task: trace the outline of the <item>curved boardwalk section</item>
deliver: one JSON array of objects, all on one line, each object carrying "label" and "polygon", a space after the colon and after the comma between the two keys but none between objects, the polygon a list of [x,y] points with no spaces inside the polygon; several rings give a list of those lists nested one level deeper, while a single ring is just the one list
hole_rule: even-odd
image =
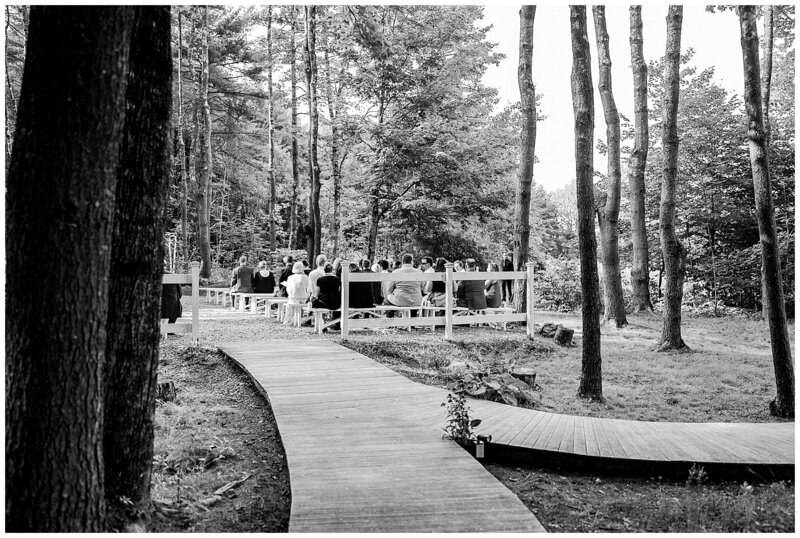
[{"label": "curved boardwalk section", "polygon": [[222,344],[219,349],[241,365],[268,396],[284,443],[292,488],[290,532],[517,532],[544,531],[543,527],[519,499],[454,442],[442,439],[441,423],[446,414],[441,405],[447,392],[411,381],[357,353],[328,341],[307,341]]}]

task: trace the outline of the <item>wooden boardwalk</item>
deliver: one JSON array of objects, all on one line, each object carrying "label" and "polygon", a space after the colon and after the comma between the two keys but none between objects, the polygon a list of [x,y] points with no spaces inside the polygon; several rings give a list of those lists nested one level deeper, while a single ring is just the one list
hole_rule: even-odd
[{"label": "wooden boardwalk", "polygon": [[[366,357],[328,340],[305,340],[221,345],[220,349],[244,367],[270,399],[286,452],[292,488],[291,531],[342,532],[352,531],[397,532],[539,531],[543,528],[520,501],[453,442],[440,439],[447,414],[441,405],[449,391],[416,383]],[[483,419],[476,432],[492,435],[492,447],[502,447],[537,462],[546,454],[554,461],[565,458],[618,463],[620,470],[637,465],[699,464],[720,467],[764,466],[794,469],[794,423],[661,423],[571,416],[518,408],[482,400],[470,400],[471,417]]]},{"label": "wooden boardwalk", "polygon": [[454,442],[442,439],[443,390],[417,384],[357,353],[331,342],[309,340],[220,345],[220,349],[244,367],[269,398],[286,452],[292,492],[289,532],[528,532],[545,530],[519,499]]}]

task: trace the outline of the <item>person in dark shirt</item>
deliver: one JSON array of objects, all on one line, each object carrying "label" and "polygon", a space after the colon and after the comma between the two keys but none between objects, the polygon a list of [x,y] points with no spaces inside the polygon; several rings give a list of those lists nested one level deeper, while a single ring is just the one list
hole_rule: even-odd
[{"label": "person in dark shirt", "polygon": [[[457,292],[457,305],[460,307],[466,307],[472,310],[485,310],[487,306],[484,290],[485,280],[461,280]],[[475,272],[477,268],[477,263],[473,258],[468,258],[465,262],[466,272]]]},{"label": "person in dark shirt", "polygon": [[319,277],[316,284],[319,289],[319,296],[312,300],[312,308],[324,308],[334,310],[340,308],[341,300],[341,282],[336,276],[332,274],[332,264],[326,264],[324,268],[324,272],[323,276]]},{"label": "person in dark shirt", "polygon": [[287,256],[283,258],[286,265],[284,269],[281,273],[277,282],[278,286],[278,293],[275,295],[282,297],[287,297],[286,285],[280,285],[283,283],[293,274],[292,270],[293,266],[293,260],[292,256]]},{"label": "person in dark shirt", "polygon": [[[176,322],[177,318],[181,317],[182,313],[181,297],[182,295],[182,286],[179,284],[162,284],[161,309],[161,319],[168,319],[168,323],[172,324]],[[168,272],[166,274],[172,274]]]},{"label": "person in dark shirt", "polygon": [[[503,280],[501,285],[502,289],[502,300],[507,302],[507,304],[513,302],[512,280]],[[502,271],[509,272],[514,270],[513,259],[513,253],[510,252],[506,254],[502,263]]]},{"label": "person in dark shirt", "polygon": [[[376,304],[382,304],[383,300],[383,296],[381,288],[381,282],[371,282],[373,299]],[[375,272],[371,270],[369,260],[363,259],[361,262],[361,272],[375,274]]]},{"label": "person in dark shirt", "polygon": [[[372,308],[374,305],[374,301],[372,284],[369,282],[349,282],[349,308]],[[357,273],[361,272],[357,264],[351,262],[349,268],[351,273]]]},{"label": "person in dark shirt", "polygon": [[274,293],[275,289],[275,277],[273,273],[267,269],[267,261],[260,261],[253,277],[253,288],[255,293]]}]

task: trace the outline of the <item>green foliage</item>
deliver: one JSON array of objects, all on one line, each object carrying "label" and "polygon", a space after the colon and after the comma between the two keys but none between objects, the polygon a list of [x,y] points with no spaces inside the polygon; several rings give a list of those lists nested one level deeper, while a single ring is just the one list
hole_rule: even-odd
[{"label": "green foliage", "polygon": [[705,484],[708,480],[708,475],[705,471],[703,466],[698,466],[695,462],[689,470],[688,478],[686,482],[687,486],[697,486]]},{"label": "green foliage", "polygon": [[580,261],[575,259],[549,258],[543,262],[543,269],[535,271],[535,286],[537,301],[536,307],[564,312],[576,310],[580,307],[582,300],[582,292],[580,284]]},{"label": "green foliage", "polygon": [[473,429],[481,423],[481,419],[470,419],[469,414],[470,408],[466,405],[466,400],[463,395],[454,396],[448,393],[447,401],[442,403],[441,406],[446,406],[448,415],[448,425],[444,428],[446,433],[445,437],[451,439],[464,446],[468,446],[477,442]]},{"label": "green foliage", "polygon": [[509,405],[533,408],[535,404],[541,401],[541,395],[534,392],[541,389],[538,385],[531,386],[527,383],[518,379],[506,372],[498,373],[464,372],[457,380],[448,384],[446,388],[458,394],[466,394],[472,397],[493,401],[505,403]]}]

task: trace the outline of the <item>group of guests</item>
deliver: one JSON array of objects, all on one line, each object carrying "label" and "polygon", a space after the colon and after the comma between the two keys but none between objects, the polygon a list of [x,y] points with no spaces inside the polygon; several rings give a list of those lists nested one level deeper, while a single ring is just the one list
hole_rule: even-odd
[{"label": "group of guests", "polygon": [[[343,267],[347,263],[350,273],[389,273],[401,275],[405,273],[444,273],[447,260],[443,258],[422,257],[418,266],[414,265],[414,257],[407,253],[394,266],[387,260],[383,259],[374,264],[365,259],[359,262],[347,261],[337,257],[331,264],[326,256],[321,254],[316,257],[314,270],[309,267],[307,261],[294,261],[290,255],[283,258],[283,267],[274,272],[268,270],[266,261],[260,261],[256,269],[249,268],[247,256],[240,257],[239,266],[233,272],[230,291],[245,293],[273,293],[277,296],[288,297],[292,302],[301,303],[310,302],[313,308],[339,309],[341,305],[341,275]],[[371,308],[375,305],[390,305],[402,307],[427,306],[445,307],[446,301],[445,281],[418,281],[397,279],[397,281],[377,282],[349,282],[349,308]],[[457,306],[475,310],[500,307],[504,302],[509,303],[513,300],[510,280],[491,279],[487,280],[463,280],[454,282],[454,296]],[[477,260],[469,259],[454,261],[454,272],[475,272],[479,270]],[[509,252],[502,262],[502,271],[513,271],[512,256]],[[496,272],[501,270],[497,263],[489,263],[485,271]]]}]

